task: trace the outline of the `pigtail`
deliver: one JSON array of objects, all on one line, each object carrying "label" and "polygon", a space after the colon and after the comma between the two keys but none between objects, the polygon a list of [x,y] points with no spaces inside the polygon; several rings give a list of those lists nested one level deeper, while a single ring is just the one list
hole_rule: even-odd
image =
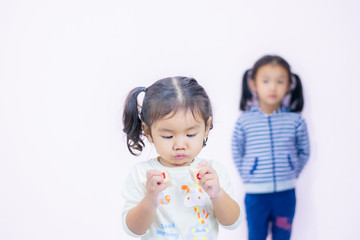
[{"label": "pigtail", "polygon": [[[137,87],[132,90],[127,97],[125,101],[123,116],[123,126],[124,126],[123,130],[126,134],[127,140],[127,145],[130,153],[136,156],[140,154],[143,149],[145,145],[142,139],[143,132],[142,131],[142,121],[140,118],[140,106],[138,103],[137,98],[140,93],[147,90],[143,87]],[[140,153],[136,153],[134,150],[138,151]]]},{"label": "pigtail", "polygon": [[296,74],[292,74],[292,80],[294,85],[295,85],[293,89],[290,92],[291,97],[290,98],[290,102],[289,106],[291,111],[294,112],[301,112],[303,108],[304,104],[303,92],[302,87],[301,81],[298,75]]},{"label": "pigtail", "polygon": [[240,104],[240,110],[244,111],[248,110],[249,107],[248,104],[252,99],[252,94],[250,89],[248,83],[249,76],[251,69],[247,70],[246,70],[243,76],[242,83],[242,88]]}]

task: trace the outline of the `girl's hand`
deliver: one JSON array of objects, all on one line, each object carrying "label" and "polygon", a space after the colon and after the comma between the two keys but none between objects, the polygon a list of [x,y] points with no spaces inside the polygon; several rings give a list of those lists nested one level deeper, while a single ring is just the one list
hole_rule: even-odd
[{"label": "girl's hand", "polygon": [[216,172],[208,163],[208,162],[203,161],[198,164],[197,168],[200,168],[199,174],[200,180],[200,184],[204,190],[210,197],[212,199],[217,199],[220,195],[222,191],[222,190],[220,186],[218,176]]},{"label": "girl's hand", "polygon": [[152,206],[156,207],[159,205],[160,201],[160,196],[161,192],[167,188],[163,181],[162,172],[158,170],[154,169],[150,169],[152,170],[147,170],[146,175],[147,180],[146,183],[146,188],[147,192],[145,198],[149,201]]},{"label": "girl's hand", "polygon": [[146,195],[136,206],[129,210],[126,217],[126,223],[129,229],[134,233],[138,235],[144,235],[149,228],[154,220],[156,213],[156,209],[160,202],[160,195],[163,190],[166,189],[167,185],[163,183],[162,173],[158,170],[153,169],[146,172]]}]

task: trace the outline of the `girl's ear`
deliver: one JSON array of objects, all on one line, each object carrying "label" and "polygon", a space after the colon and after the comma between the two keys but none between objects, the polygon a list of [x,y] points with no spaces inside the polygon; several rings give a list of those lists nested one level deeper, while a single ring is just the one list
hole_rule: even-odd
[{"label": "girl's ear", "polygon": [[248,81],[248,85],[251,90],[255,92],[256,92],[256,87],[255,80],[253,79],[249,79]]},{"label": "girl's ear", "polygon": [[212,117],[209,117],[209,118],[205,127],[206,127],[205,132],[205,138],[207,138],[210,130],[210,127],[212,123]]},{"label": "girl's ear", "polygon": [[147,139],[150,143],[153,143],[153,140],[150,133],[150,128],[144,123],[142,123],[142,128]]}]

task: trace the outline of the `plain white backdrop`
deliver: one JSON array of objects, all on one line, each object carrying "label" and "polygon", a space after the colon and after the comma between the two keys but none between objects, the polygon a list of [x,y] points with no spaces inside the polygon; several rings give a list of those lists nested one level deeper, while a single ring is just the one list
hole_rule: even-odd
[{"label": "plain white backdrop", "polygon": [[[118,0],[32,0],[1,0],[0,5],[0,240],[73,240],[77,239],[98,240],[130,240],[123,230],[120,215],[123,203],[121,190],[129,170],[135,163],[156,155],[155,149],[149,145],[140,157],[132,157],[127,149],[122,131],[121,114],[126,94],[134,87],[146,86],[163,77],[182,75],[194,77],[204,86],[211,98],[214,109],[214,128],[210,133],[208,144],[199,156],[220,161],[228,168],[239,202],[244,203],[242,185],[231,158],[230,143],[233,126],[239,113],[240,83],[243,72],[264,54],[279,54],[289,61],[293,69],[302,79],[305,95],[305,106],[303,114],[308,123],[312,151],[310,160],[299,180],[297,188],[297,206],[292,240],[360,239],[358,219],[360,212],[360,178],[358,173],[360,169],[360,113],[359,42],[360,2],[355,0],[314,1],[310,0],[224,0],[134,0],[130,1]],[[221,230],[219,239],[247,239],[246,221],[235,231]]]}]

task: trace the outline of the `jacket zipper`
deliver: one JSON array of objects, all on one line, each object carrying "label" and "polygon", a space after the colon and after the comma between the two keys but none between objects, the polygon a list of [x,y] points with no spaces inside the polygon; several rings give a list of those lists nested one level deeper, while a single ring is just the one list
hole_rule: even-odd
[{"label": "jacket zipper", "polygon": [[271,148],[272,160],[272,164],[273,180],[274,188],[274,192],[276,192],[276,184],[275,167],[275,163],[274,148],[273,137],[271,121],[271,117],[269,116],[268,115],[268,120],[270,135]]}]

